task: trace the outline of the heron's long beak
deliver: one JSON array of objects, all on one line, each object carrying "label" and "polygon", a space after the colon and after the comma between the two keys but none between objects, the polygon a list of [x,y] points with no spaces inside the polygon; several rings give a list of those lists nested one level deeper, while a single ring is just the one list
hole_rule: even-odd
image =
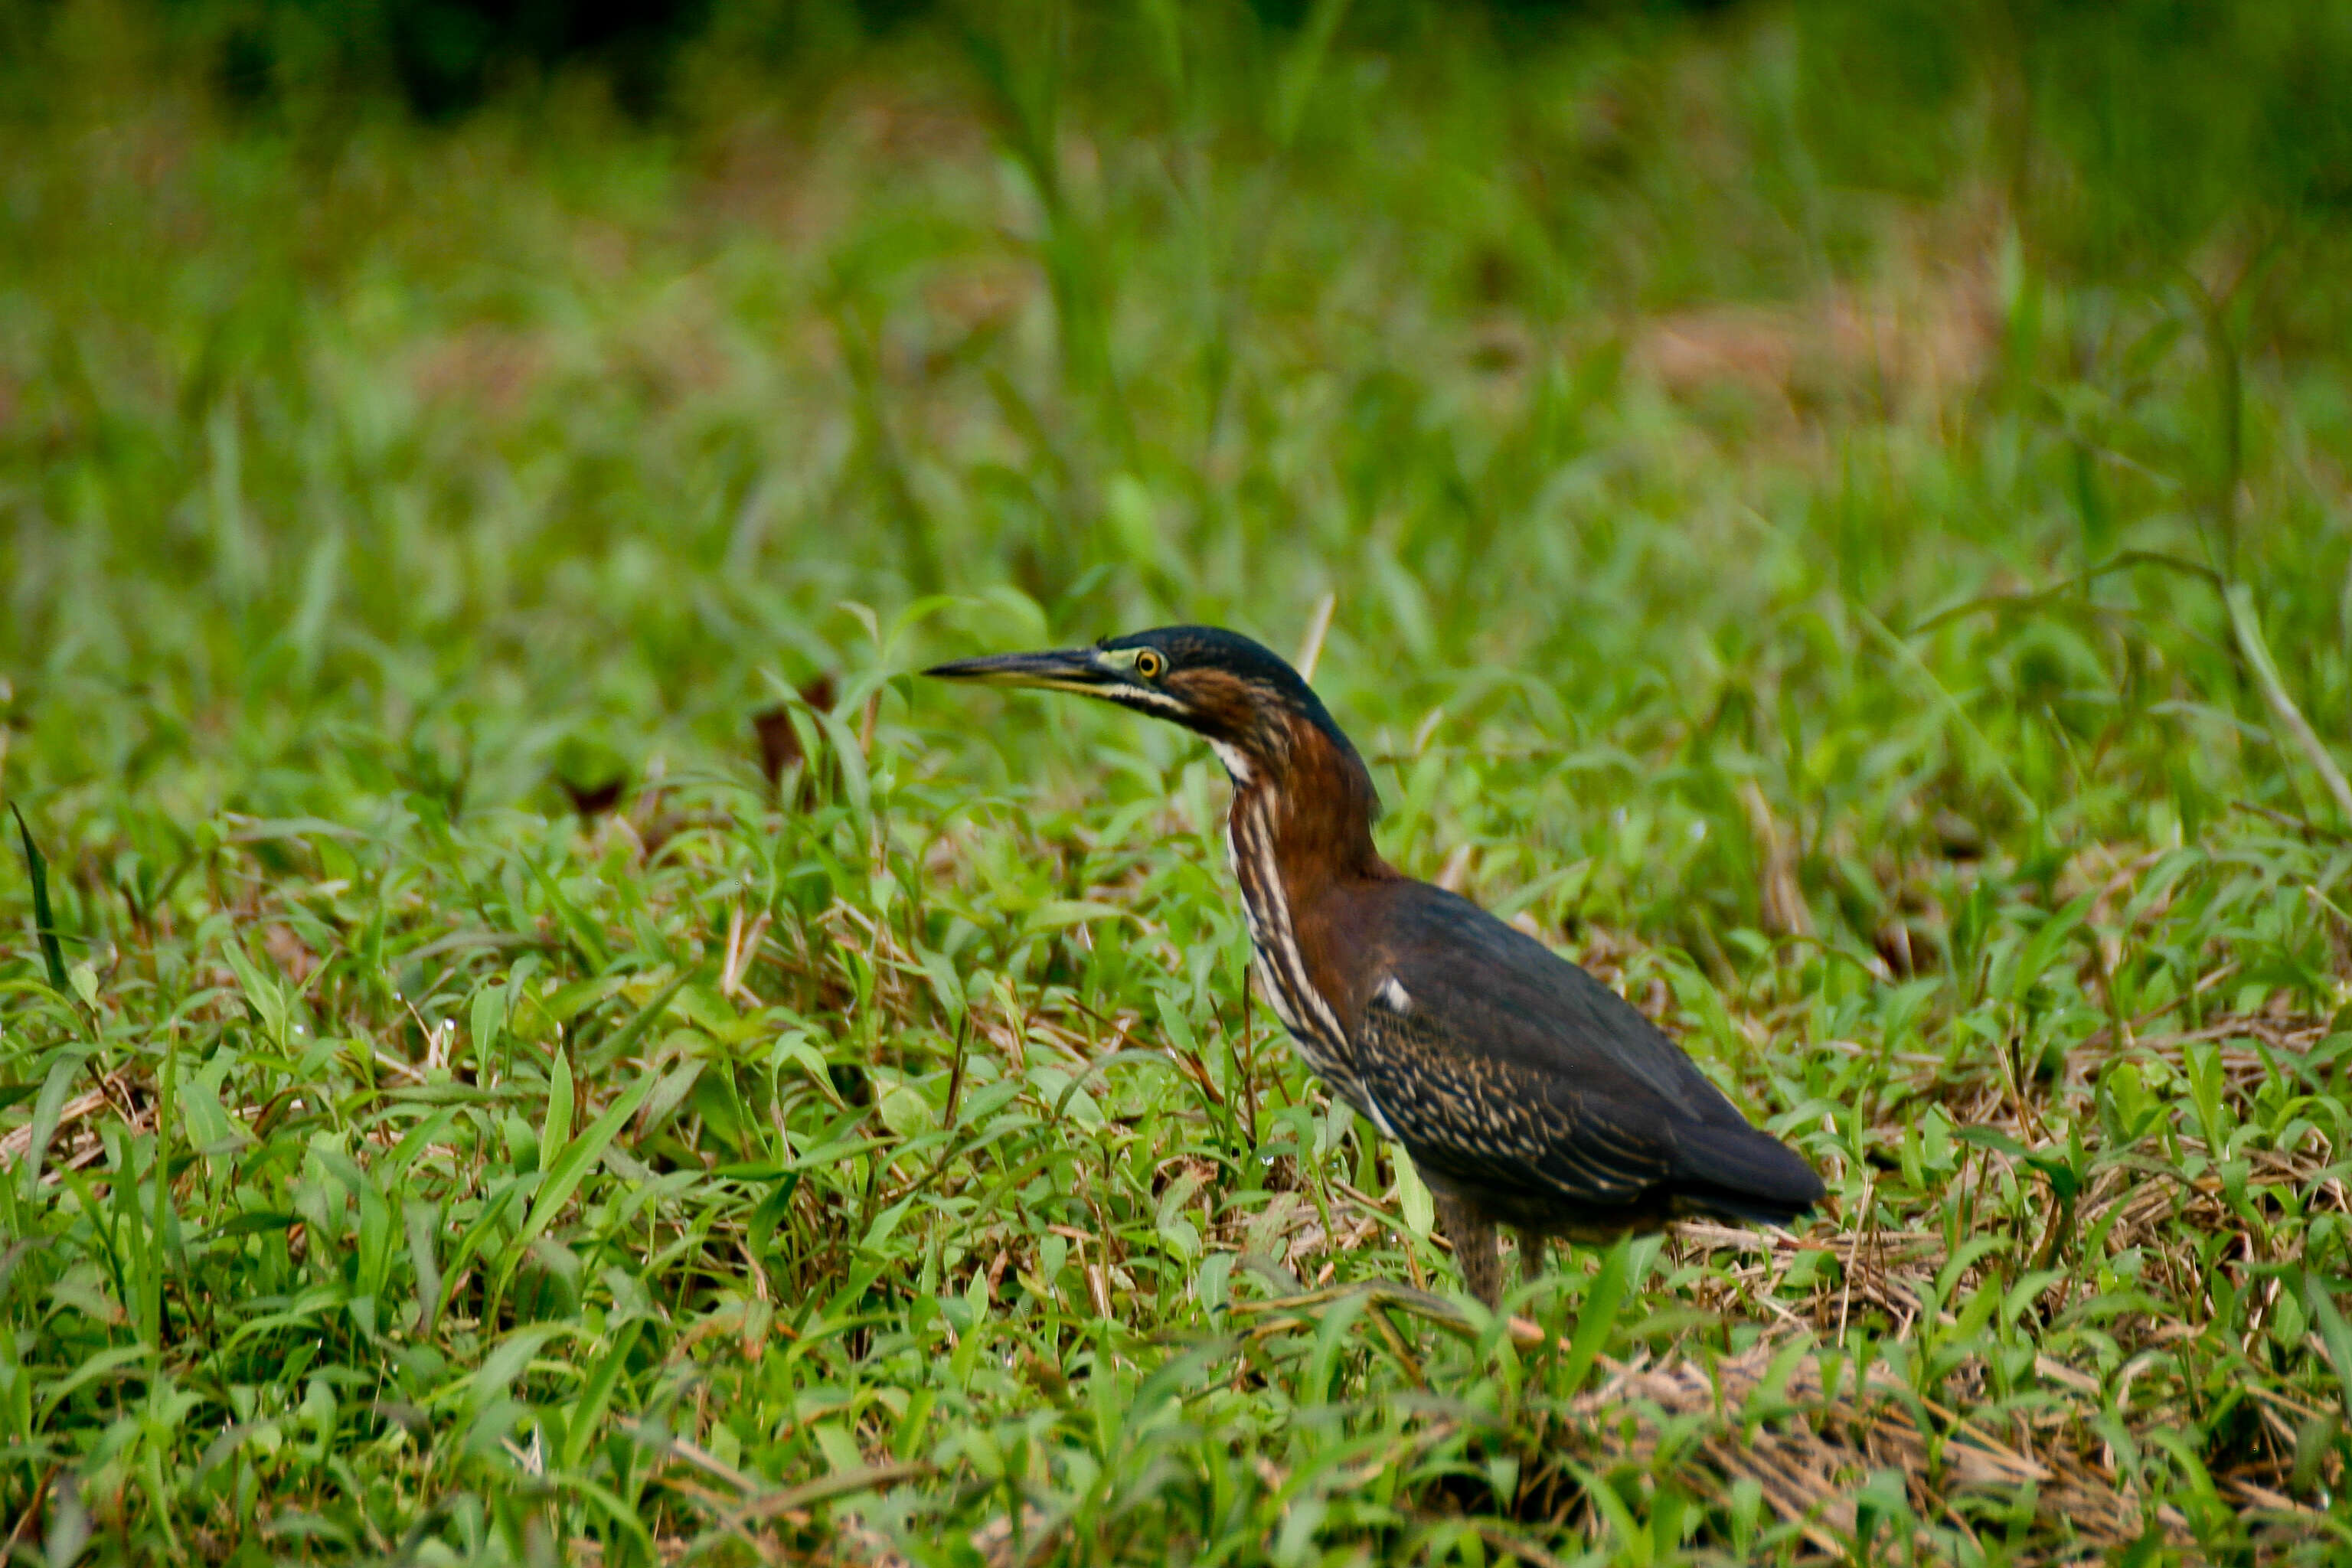
[{"label": "heron's long beak", "polygon": [[990,656],[938,665],[922,671],[925,676],[994,686],[1046,689],[1098,696],[1123,681],[1126,672],[1109,665],[1096,648],[1079,648]]}]

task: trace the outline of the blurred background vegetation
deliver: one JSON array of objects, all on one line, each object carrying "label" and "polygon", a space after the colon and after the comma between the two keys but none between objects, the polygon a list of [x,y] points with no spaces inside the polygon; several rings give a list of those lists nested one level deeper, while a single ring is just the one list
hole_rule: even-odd
[{"label": "blurred background vegetation", "polygon": [[[844,668],[860,634],[831,606],[1012,587],[1057,636],[1181,616],[1239,621],[1279,640],[1330,593],[1366,712],[1412,727],[1433,703],[1558,728],[1506,679],[1463,697],[1461,669],[1541,670],[1599,725],[1707,714],[1801,754],[1818,713],[1874,689],[1758,626],[1845,603],[1898,628],[1979,594],[2109,573],[2033,625],[1944,636],[1927,658],[1964,689],[1981,673],[2097,753],[2121,803],[2199,821],[2237,786],[2182,758],[2245,740],[2209,702],[2267,721],[2235,663],[2188,684],[2123,623],[2143,614],[2228,645],[2219,595],[2129,554],[2155,552],[2252,584],[2307,712],[2352,711],[2352,550],[2341,520],[2352,163],[2352,7],[2285,4],[1360,5],[653,5],[31,1],[0,8],[0,474],[11,723],[54,728],[17,760],[37,790],[162,774],[203,796],[188,757],[297,758],[354,719],[436,775],[491,770],[509,800],[546,769],[634,767],[666,737],[732,731],[779,657],[790,681]],[[2016,795],[1965,744],[1951,761],[1973,812],[2015,816]],[[293,813],[299,770],[238,769],[246,809]],[[2026,736],[2028,796],[2074,764]],[[481,706],[537,717],[471,755]],[[2099,745],[2115,693],[2144,747]],[[105,696],[168,690],[137,715]]]},{"label": "blurred background vegetation", "polygon": [[[2052,1499],[1956,1503],[1925,1469],[1846,1514],[1856,1553],[1906,1505],[1939,1554],[2068,1552],[2134,1539],[2226,1558],[2300,1539],[2339,1488],[2351,1341],[2325,1281],[2352,1271],[2342,1200],[2352,870],[2352,7],[2336,0],[972,3],[0,0],[0,795],[23,808],[47,880],[0,873],[0,1496],[68,1561],[89,1532],[121,1562],[295,1552],[490,1557],[593,1536],[611,1562],[751,1549],[677,1478],[682,1436],[794,1547],[827,1544],[824,1479],[879,1466],[843,1560],[1010,1561],[1034,1511],[1064,1556],[1487,1559],[1496,1519],[1559,1550],[1796,1552],[1754,1496],[1645,1479],[1608,1535],[1556,1462],[1583,1370],[1330,1320],[1246,1332],[1225,1309],[1253,1278],[1443,1279],[1393,1162],[1233,1015],[1243,941],[1213,844],[1219,783],[1185,736],[1118,714],[928,692],[899,677],[925,658],[1199,618],[1290,648],[1333,605],[1317,683],[1375,765],[1387,854],[1518,915],[1635,995],[1830,1176],[1839,1236],[1906,1238],[1913,1263],[1677,1253],[1593,1344],[1695,1356],[1773,1331],[1876,1346],[1920,1399],[2026,1424],[2146,1506],[2109,1537]],[[1538,1300],[1556,1333],[1598,1286],[1580,1254]]]},{"label": "blurred background vegetation", "polygon": [[[837,667],[824,607],[1011,583],[1059,630],[1181,614],[1291,626],[1337,590],[1342,633],[1437,657],[1587,668],[1686,571],[1784,559],[1898,625],[1973,591],[2172,546],[2231,574],[2341,584],[2348,549],[2328,483],[2244,499],[2265,468],[2338,462],[2352,427],[2342,374],[2352,192],[2352,9],[2289,4],[1402,5],[654,5],[19,0],[0,10],[0,474],[16,722],[75,713],[77,681],[197,683],[204,705],[304,689],[551,681],[593,708],[599,682],[654,684],[670,718],[745,700],[760,648]],[[2352,702],[2341,641],[2352,598],[2322,591],[2276,607],[2317,711]],[[152,737],[72,773],[153,766],[190,739]],[[1756,549],[1773,531],[1829,542],[1827,562]],[[1626,507],[1678,525],[1615,540]],[[2212,596],[2186,593],[2180,614],[2218,630]]]}]

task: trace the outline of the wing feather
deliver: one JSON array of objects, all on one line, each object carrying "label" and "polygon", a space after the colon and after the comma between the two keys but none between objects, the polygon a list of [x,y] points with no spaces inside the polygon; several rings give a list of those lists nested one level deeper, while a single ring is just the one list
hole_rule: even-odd
[{"label": "wing feather", "polygon": [[1369,999],[1359,1035],[1358,1076],[1385,1121],[1424,1173],[1443,1183],[1502,1192],[1542,1194],[1569,1207],[1607,1210],[1631,1205],[1670,1174],[1673,1157],[1671,1132],[1654,1109],[1604,1100],[1528,1067],[1480,1054],[1463,1038],[1442,1005],[1433,1007],[1415,994],[1401,1008],[1396,993],[1382,991]]},{"label": "wing feather", "polygon": [[1395,884],[1371,944],[1380,955],[1359,998],[1358,1067],[1364,1090],[1425,1173],[1522,1224],[1600,1224],[1685,1212],[1784,1221],[1821,1201],[1822,1184],[1801,1156],[1752,1125],[1677,1046],[1593,976],[1458,897],[1422,883]]}]

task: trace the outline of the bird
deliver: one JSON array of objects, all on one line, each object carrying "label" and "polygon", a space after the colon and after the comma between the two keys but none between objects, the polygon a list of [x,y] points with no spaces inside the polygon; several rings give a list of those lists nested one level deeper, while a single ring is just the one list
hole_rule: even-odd
[{"label": "bird", "polygon": [[1225,839],[1244,905],[1259,985],[1309,1071],[1404,1151],[1424,1184],[1469,1293],[1496,1310],[1503,1286],[1497,1227],[1517,1231],[1526,1279],[1538,1281],[1548,1240],[1601,1245],[1685,1217],[1790,1226],[1824,1198],[1823,1183],[1801,1154],[1753,1125],[1675,1043],[1599,978],[1457,894],[1407,876],[1383,859],[1372,838],[1380,799],[1363,758],[1298,671],[1257,641],[1222,627],[1161,626],[1076,648],[984,656],[936,665],[922,673],[944,680],[1082,694],[1187,728],[1209,743],[1233,784]]}]

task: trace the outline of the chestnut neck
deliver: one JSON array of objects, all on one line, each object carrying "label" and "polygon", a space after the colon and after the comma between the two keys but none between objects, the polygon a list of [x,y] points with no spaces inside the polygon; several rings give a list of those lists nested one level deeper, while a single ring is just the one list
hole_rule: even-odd
[{"label": "chestnut neck", "polygon": [[1236,820],[1244,813],[1264,811],[1285,882],[1296,889],[1383,879],[1397,874],[1380,858],[1370,832],[1381,805],[1370,773],[1351,744],[1308,720],[1293,717],[1281,720],[1249,750],[1250,776],[1236,776],[1232,812]]}]

